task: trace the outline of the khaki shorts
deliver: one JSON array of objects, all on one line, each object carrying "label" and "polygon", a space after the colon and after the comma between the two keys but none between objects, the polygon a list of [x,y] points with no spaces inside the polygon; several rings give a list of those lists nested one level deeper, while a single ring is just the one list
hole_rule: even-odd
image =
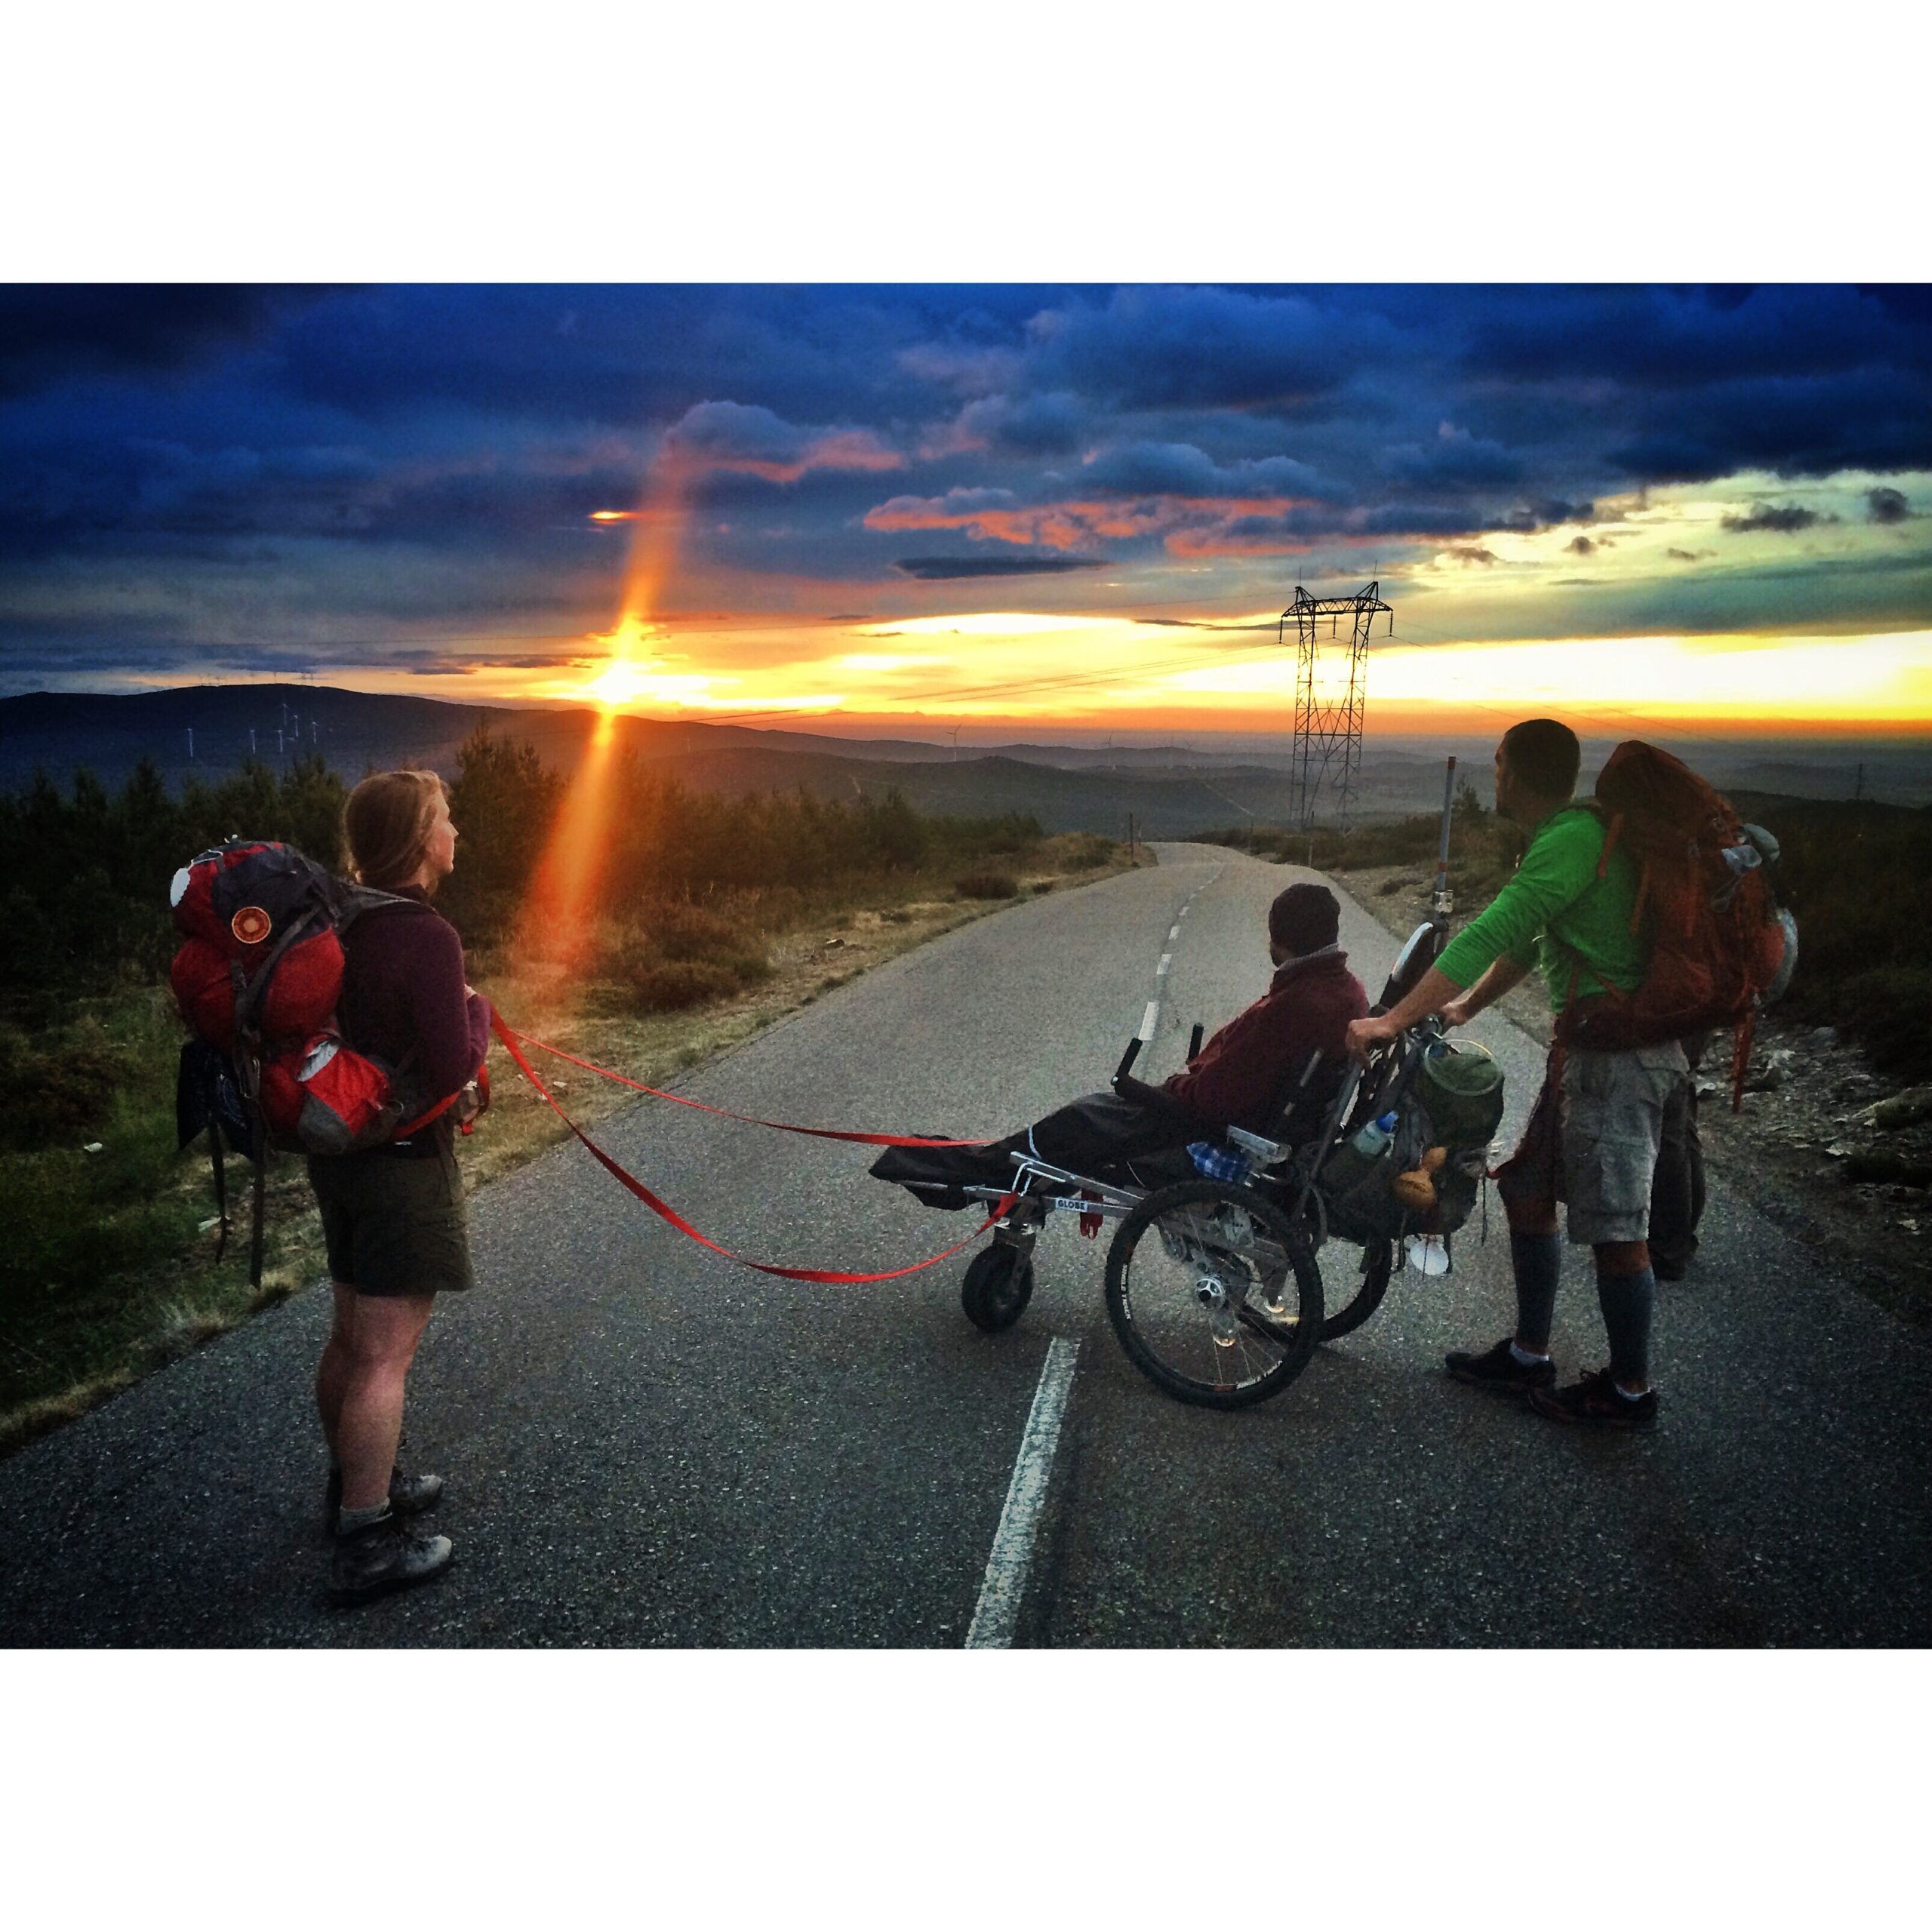
[{"label": "khaki shorts", "polygon": [[1555,1081],[1547,1078],[1515,1152],[1496,1174],[1505,1201],[1519,1208],[1564,1203],[1568,1240],[1577,1244],[1638,1242],[1647,1238],[1651,1185],[1660,1150],[1665,1106],[1689,1074],[1680,1042],[1611,1052],[1572,1048],[1551,1057]]},{"label": "khaki shorts", "polygon": [[320,1208],[331,1275],[334,1281],[369,1296],[409,1296],[460,1291],[472,1286],[466,1213],[451,1135],[439,1133],[435,1155],[418,1158],[374,1150],[337,1157],[309,1157],[308,1171]]}]

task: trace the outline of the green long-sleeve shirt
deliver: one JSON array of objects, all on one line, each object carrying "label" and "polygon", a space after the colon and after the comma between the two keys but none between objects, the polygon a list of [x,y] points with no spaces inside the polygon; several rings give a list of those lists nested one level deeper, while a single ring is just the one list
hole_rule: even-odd
[{"label": "green long-sleeve shirt", "polygon": [[1574,804],[1559,809],[1537,826],[1516,872],[1488,907],[1451,940],[1437,963],[1441,972],[1460,987],[1471,986],[1499,956],[1540,971],[1555,1011],[1561,1012],[1574,991],[1580,998],[1614,988],[1632,992],[1641,983],[1648,963],[1648,944],[1631,926],[1637,886],[1637,868],[1621,848],[1614,849],[1603,878],[1597,877],[1606,832],[1601,820],[1589,809]]}]

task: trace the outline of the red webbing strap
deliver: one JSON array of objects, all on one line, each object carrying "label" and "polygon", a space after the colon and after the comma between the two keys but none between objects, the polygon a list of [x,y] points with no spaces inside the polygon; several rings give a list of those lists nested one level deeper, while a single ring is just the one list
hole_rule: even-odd
[{"label": "red webbing strap", "polygon": [[1731,1110],[1734,1115],[1740,1112],[1755,1035],[1757,1013],[1755,1007],[1747,1010],[1735,1025],[1731,1075]]},{"label": "red webbing strap", "polygon": [[499,1038],[509,1047],[512,1038],[583,1069],[655,1097],[744,1123],[814,1137],[874,1146],[934,1148],[977,1147],[989,1144],[983,1141],[824,1129],[779,1122],[738,1113],[642,1083],[510,1028],[499,1019],[493,1022]]},{"label": "red webbing strap", "polygon": [[459,1089],[446,1096],[414,1119],[395,1130],[392,1137],[395,1140],[407,1140],[423,1128],[433,1121],[452,1106],[460,1097],[462,1090]]},{"label": "red webbing strap", "polygon": [[694,1241],[720,1255],[760,1272],[788,1279],[835,1284],[862,1284],[898,1278],[926,1269],[957,1254],[979,1238],[1010,1208],[1017,1197],[1009,1194],[996,1205],[986,1222],[962,1241],[927,1259],[906,1267],[876,1272],[857,1272],[792,1267],[758,1263],[735,1253],[700,1232],[597,1145],[568,1115],[550,1093],[515,1041],[518,1037],[499,1019],[493,1022],[497,1035],[526,1078],[584,1146],[610,1174],[658,1216]]}]

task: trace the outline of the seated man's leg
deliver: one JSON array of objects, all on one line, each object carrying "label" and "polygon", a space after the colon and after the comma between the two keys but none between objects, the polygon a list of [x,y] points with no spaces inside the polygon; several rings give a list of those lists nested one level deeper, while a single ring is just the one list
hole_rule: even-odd
[{"label": "seated man's leg", "polygon": [[1201,1137],[1204,1129],[1176,1109],[1155,1109],[1109,1093],[1090,1094],[1058,1109],[998,1145],[1002,1153],[1024,1152],[1052,1165],[1097,1178],[1110,1177],[1107,1171],[1134,1158],[1179,1146]]},{"label": "seated man's leg", "polygon": [[964,1186],[1003,1186],[1013,1177],[1016,1152],[1096,1179],[1110,1179],[1128,1161],[1183,1145],[1205,1131],[1180,1109],[1150,1107],[1106,1092],[1084,1096],[1006,1138],[978,1148],[890,1148],[874,1162],[869,1171],[875,1177],[912,1188],[927,1204],[950,1208],[967,1205]]}]

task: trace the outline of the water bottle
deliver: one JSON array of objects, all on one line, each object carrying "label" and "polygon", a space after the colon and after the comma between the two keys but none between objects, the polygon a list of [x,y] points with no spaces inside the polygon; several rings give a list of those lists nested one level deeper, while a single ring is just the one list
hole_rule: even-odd
[{"label": "water bottle", "polygon": [[1331,1155],[1321,1173],[1321,1186],[1331,1201],[1345,1195],[1374,1169],[1390,1146],[1398,1118],[1393,1110],[1367,1123]]}]

